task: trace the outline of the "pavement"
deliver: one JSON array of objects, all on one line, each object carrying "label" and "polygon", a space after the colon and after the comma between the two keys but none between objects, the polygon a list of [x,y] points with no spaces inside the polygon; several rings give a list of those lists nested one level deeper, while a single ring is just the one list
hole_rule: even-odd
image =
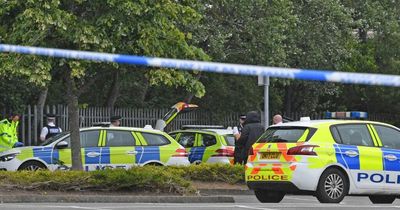
[{"label": "pavement", "polygon": [[60,210],[74,209],[91,210],[149,210],[157,210],[161,209],[166,210],[226,210],[234,209],[253,210],[285,210],[289,209],[304,210],[319,210],[317,209],[332,210],[342,209],[349,210],[360,209],[364,210],[377,209],[383,210],[385,209],[392,210],[400,208],[400,199],[389,205],[374,205],[369,201],[367,197],[347,197],[339,204],[320,204],[315,197],[309,196],[287,196],[279,203],[274,204],[260,203],[256,200],[255,196],[247,195],[242,196],[232,196],[236,203],[193,203],[189,204],[185,203],[61,203],[57,202],[47,203],[0,203],[0,210],[51,210],[55,209]]},{"label": "pavement", "polygon": [[234,203],[234,200],[232,196],[144,196],[110,195],[2,195],[0,198],[0,203]]}]

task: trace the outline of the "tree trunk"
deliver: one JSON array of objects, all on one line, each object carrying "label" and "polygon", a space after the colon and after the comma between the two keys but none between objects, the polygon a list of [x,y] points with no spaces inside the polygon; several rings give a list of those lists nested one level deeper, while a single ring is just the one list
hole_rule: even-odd
[{"label": "tree trunk", "polygon": [[78,91],[76,87],[76,84],[73,78],[71,78],[71,72],[68,66],[69,72],[66,77],[67,91],[67,99],[68,107],[69,121],[71,145],[72,166],[72,170],[83,170],[82,162],[81,149],[80,139],[79,126],[79,112],[78,114],[79,109],[78,104]]},{"label": "tree trunk", "polygon": [[42,128],[44,124],[44,120],[43,111],[47,96],[48,90],[47,86],[40,91],[39,96],[37,103],[39,114],[38,118],[39,122],[39,129],[41,129]]},{"label": "tree trunk", "polygon": [[114,72],[112,85],[108,93],[107,103],[107,107],[109,107],[112,111],[112,112],[114,111],[114,107],[117,100],[119,96],[119,76],[120,72],[119,71],[115,71],[117,72]]}]

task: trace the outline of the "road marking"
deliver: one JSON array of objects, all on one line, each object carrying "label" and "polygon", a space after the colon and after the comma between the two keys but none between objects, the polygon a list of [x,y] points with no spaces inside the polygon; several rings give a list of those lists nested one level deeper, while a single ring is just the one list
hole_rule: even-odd
[{"label": "road marking", "polygon": [[61,205],[40,205],[41,207],[56,208],[65,208],[78,209],[95,210],[113,210],[108,208],[111,208],[109,207],[88,207],[80,206],[72,205],[74,206],[67,205],[63,206]]},{"label": "road marking", "polygon": [[250,206],[240,205],[236,205],[233,207],[243,208],[247,209],[262,210],[274,210],[276,209],[266,208],[254,207]]},{"label": "road marking", "polygon": [[287,199],[297,200],[304,201],[317,201],[314,199],[307,199],[303,198],[289,197],[284,198]]}]

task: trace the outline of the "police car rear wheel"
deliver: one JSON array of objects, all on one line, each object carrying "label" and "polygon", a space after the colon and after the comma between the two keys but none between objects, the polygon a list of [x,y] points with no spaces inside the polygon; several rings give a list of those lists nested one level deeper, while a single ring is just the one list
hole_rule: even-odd
[{"label": "police car rear wheel", "polygon": [[370,201],[374,204],[389,204],[393,203],[396,198],[395,196],[383,195],[370,195],[369,197]]},{"label": "police car rear wheel", "polygon": [[260,202],[265,203],[278,203],[282,200],[285,195],[284,193],[280,192],[276,192],[265,190],[255,190],[255,193],[256,197]]},{"label": "police car rear wheel", "polygon": [[347,194],[348,193],[349,185],[346,176],[339,170],[334,168],[330,168],[325,171],[321,176],[318,185],[317,189],[316,194],[317,199],[322,203],[340,203]]},{"label": "police car rear wheel", "polygon": [[42,163],[35,161],[30,161],[23,163],[19,168],[19,170],[23,170],[34,171],[46,169],[46,168]]}]

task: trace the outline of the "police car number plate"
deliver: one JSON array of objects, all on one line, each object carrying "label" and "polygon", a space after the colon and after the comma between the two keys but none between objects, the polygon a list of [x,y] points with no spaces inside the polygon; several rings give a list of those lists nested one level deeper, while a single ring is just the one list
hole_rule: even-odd
[{"label": "police car number plate", "polygon": [[260,153],[260,159],[279,159],[279,158],[281,154],[280,152],[267,152],[265,153]]}]

